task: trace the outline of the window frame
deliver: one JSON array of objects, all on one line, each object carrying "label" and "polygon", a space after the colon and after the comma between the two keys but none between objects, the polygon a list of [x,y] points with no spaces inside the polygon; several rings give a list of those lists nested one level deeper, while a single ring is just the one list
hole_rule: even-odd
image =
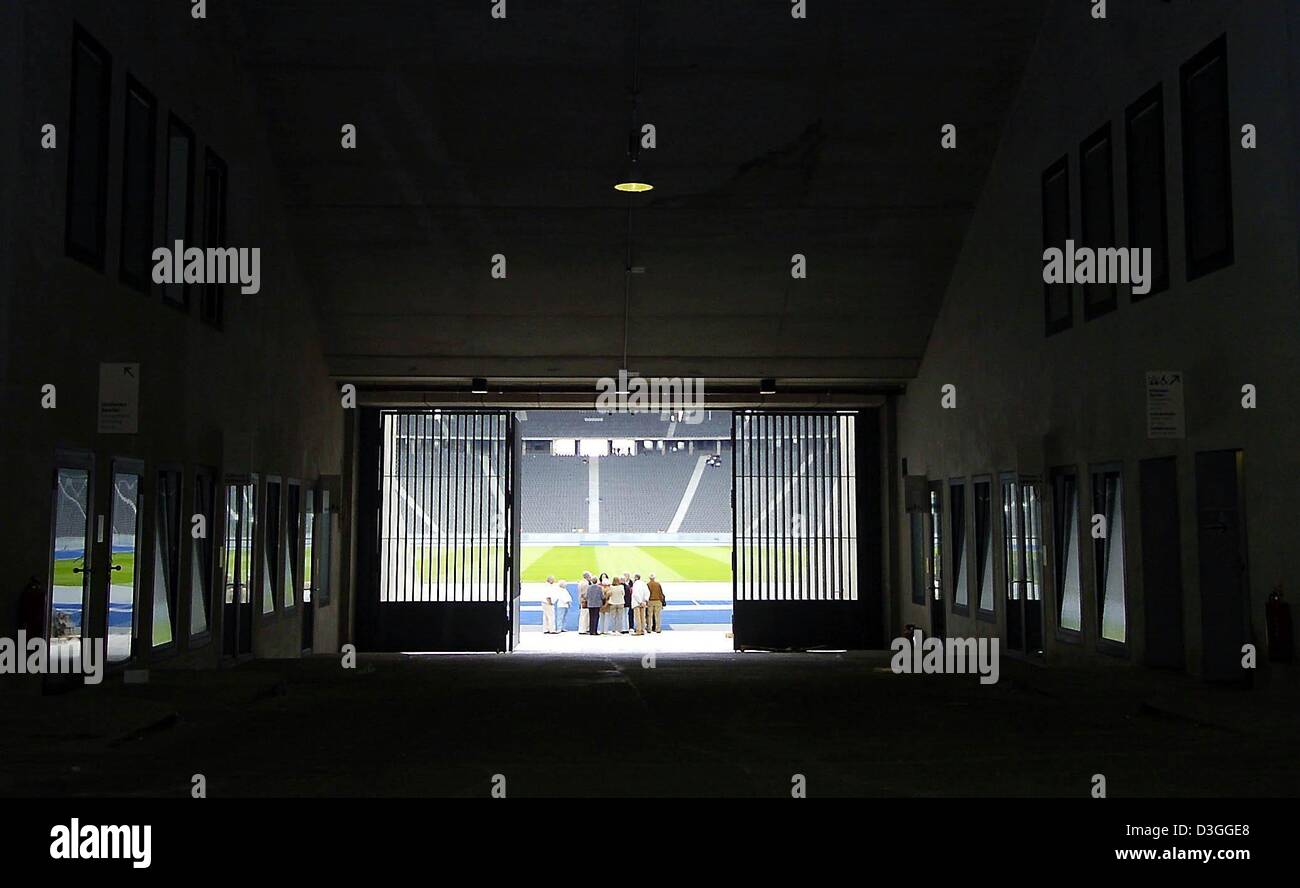
[{"label": "window frame", "polygon": [[[318,481],[316,488],[315,505],[316,509],[313,527],[313,549],[312,591],[313,613],[319,608],[329,606],[332,602],[332,554],[334,541],[331,516],[334,512],[330,505],[330,486]],[[325,560],[323,566],[321,560],[322,555]]]},{"label": "window frame", "polygon": [[[202,541],[190,538],[190,570],[187,575],[192,579],[188,589],[185,630],[186,648],[192,650],[205,646],[213,640],[213,615],[216,608],[223,604],[224,563],[218,552],[218,539],[224,548],[225,532],[225,504],[223,498],[219,511],[217,500],[223,491],[217,480],[219,473],[205,466],[194,466],[190,473],[191,482],[187,487],[190,517],[199,514],[205,514],[208,536]],[[200,546],[207,544],[206,564],[201,564],[199,574],[206,579],[205,599],[207,604],[205,629],[197,633],[192,630],[194,592],[192,584],[194,573],[193,562],[196,544]],[[200,485],[206,486],[208,499],[208,513],[200,512],[196,494]],[[218,523],[218,513],[223,519]],[[222,571],[218,574],[219,565]]]},{"label": "window frame", "polygon": [[[1235,241],[1232,178],[1232,139],[1229,134],[1232,125],[1231,116],[1226,33],[1222,34],[1180,67],[1180,115],[1186,280],[1190,282],[1232,265],[1235,260]],[[1189,107],[1189,90],[1191,81],[1196,72],[1208,66],[1217,58],[1221,61],[1224,126],[1221,135],[1225,166],[1222,185],[1222,197],[1226,214],[1224,229],[1225,245],[1220,251],[1199,255],[1193,249],[1193,223],[1194,209],[1190,197],[1194,192],[1193,183],[1194,167],[1188,160],[1193,152],[1193,129]]]},{"label": "window frame", "polygon": [[[282,562],[280,592],[281,610],[287,613],[295,611],[301,601],[301,589],[303,554],[304,522],[304,500],[303,495],[304,485],[300,479],[288,478],[284,484],[283,528],[281,533],[283,554]],[[291,512],[290,506],[294,490],[297,490],[297,520],[295,526],[291,526],[290,520]],[[294,588],[292,604],[287,603],[286,593],[289,588],[291,579]],[[291,529],[294,537],[293,543],[294,551],[289,548]]]},{"label": "window frame", "polygon": [[[969,617],[971,612],[971,584],[969,566],[970,549],[969,545],[970,531],[972,524],[969,518],[971,498],[967,494],[968,483],[965,477],[948,479],[948,503],[947,512],[949,524],[949,547],[950,611],[956,615]],[[959,534],[954,524],[953,489],[961,489],[961,529]],[[966,567],[966,601],[963,605],[958,602],[958,582],[960,578],[962,565]],[[959,546],[955,547],[951,544],[960,537]],[[960,554],[960,565],[957,559]]]},{"label": "window frame", "polygon": [[[1054,634],[1057,640],[1073,644],[1082,644],[1087,623],[1084,613],[1085,591],[1083,564],[1084,542],[1084,519],[1083,500],[1079,486],[1080,473],[1076,465],[1052,467],[1049,471],[1048,477],[1052,493],[1051,579],[1053,592],[1053,618]],[[1066,478],[1074,482],[1073,507],[1075,524],[1074,541],[1076,556],[1077,583],[1079,597],[1080,629],[1073,629],[1062,625],[1062,614],[1064,607],[1065,573],[1068,569],[1068,557],[1059,544],[1067,537],[1068,529],[1059,526],[1068,506],[1059,503],[1062,493],[1061,484]]]},{"label": "window frame", "polygon": [[1155,277],[1153,268],[1150,291],[1145,294],[1136,294],[1129,288],[1130,303],[1142,301],[1168,290],[1172,276],[1172,256],[1169,249],[1168,212],[1167,127],[1163,94],[1163,83],[1159,82],[1125,109],[1126,218],[1129,249],[1151,246],[1154,255],[1157,244],[1144,245],[1138,242],[1133,186],[1140,178],[1135,171],[1136,166],[1132,148],[1134,143],[1133,132],[1135,119],[1153,104],[1159,108],[1160,127],[1159,132],[1160,159],[1158,186],[1160,194],[1159,213],[1160,246],[1165,257],[1165,268],[1161,277]]},{"label": "window frame", "polygon": [[[1081,142],[1079,148],[1080,226],[1080,240],[1086,247],[1099,248],[1118,248],[1115,219],[1114,170],[1114,144],[1111,121],[1108,121]],[[1085,161],[1089,154],[1103,144],[1106,148],[1105,192],[1108,200],[1107,219],[1109,234],[1103,235],[1104,245],[1088,231],[1089,207],[1089,179],[1087,174],[1088,166]],[[1113,282],[1105,284],[1098,283],[1081,285],[1084,322],[1090,321],[1116,310],[1118,306],[1118,283]],[[1095,300],[1089,294],[1098,294],[1108,292],[1104,298]]]},{"label": "window frame", "polygon": [[[1118,513],[1121,517],[1121,558],[1120,575],[1124,583],[1122,602],[1124,614],[1125,640],[1121,642],[1103,637],[1106,589],[1104,572],[1097,571],[1097,544],[1102,541],[1093,539],[1092,599],[1094,608],[1093,621],[1096,631],[1097,651],[1127,658],[1129,649],[1128,640],[1132,629],[1129,572],[1129,548],[1127,510],[1127,488],[1122,460],[1088,464],[1090,516],[1100,514],[1096,500],[1096,485],[1098,477],[1114,474],[1118,476],[1120,488],[1120,499]],[[1114,527],[1113,515],[1107,518],[1107,535],[1104,539],[1108,544]],[[1108,558],[1109,551],[1102,547]]]},{"label": "window frame", "polygon": [[925,554],[926,536],[925,528],[927,512],[916,509],[909,509],[907,513],[909,518],[909,540],[910,548],[909,555],[911,567],[911,602],[913,606],[922,607],[928,606],[926,566],[927,559]]},{"label": "window frame", "polygon": [[175,496],[175,517],[167,516],[176,535],[173,547],[174,552],[167,554],[174,559],[169,568],[171,587],[163,589],[168,598],[169,618],[171,625],[171,640],[161,644],[155,643],[153,620],[156,609],[156,596],[158,592],[157,578],[151,568],[150,585],[150,609],[147,615],[149,622],[149,650],[153,653],[164,653],[178,649],[179,604],[182,599],[181,590],[186,573],[182,566],[188,566],[187,546],[182,545],[186,483],[186,474],[182,464],[170,462],[163,462],[155,465],[151,476],[153,483],[150,513],[151,544],[154,550],[149,565],[156,565],[158,557],[160,508],[162,499],[163,475],[170,475],[176,481]]},{"label": "window frame", "polygon": [[[229,239],[228,220],[229,168],[225,161],[209,146],[204,147],[203,220],[203,248],[226,247]],[[207,281],[199,290],[200,316],[202,322],[217,330],[224,330],[224,301],[225,291],[222,284]],[[220,203],[217,209],[217,225],[220,231],[214,236],[208,229],[210,192],[208,172],[213,169],[220,171],[221,186]]]},{"label": "window frame", "polygon": [[[1069,157],[1067,153],[1052,163],[1043,171],[1040,182],[1042,237],[1043,251],[1053,247],[1064,251],[1065,242],[1055,244],[1050,241],[1048,204],[1048,182],[1059,175],[1064,177],[1064,211],[1066,241],[1071,238],[1072,226],[1070,190]],[[1073,285],[1068,283],[1050,284],[1043,280],[1045,335],[1049,337],[1070,329],[1073,325]],[[1063,318],[1052,320],[1052,287],[1064,288],[1066,310]]]},{"label": "window frame", "polygon": [[[995,554],[997,539],[994,531],[995,497],[995,480],[992,474],[972,476],[972,528],[975,534],[975,558],[977,573],[975,584],[976,595],[972,603],[976,618],[980,622],[996,623],[998,598],[997,591],[997,572]],[[987,546],[982,564],[979,551],[980,543],[979,532],[978,489],[981,484],[988,485],[986,529]],[[979,603],[982,597],[984,569],[985,564],[989,565],[990,597],[992,609],[984,610]]]},{"label": "window frame", "polygon": [[[264,475],[261,481],[261,503],[254,506],[262,512],[262,525],[257,537],[262,547],[261,554],[257,561],[259,569],[270,572],[270,610],[266,609],[265,596],[267,592],[265,576],[260,577],[262,582],[258,584],[258,603],[254,611],[254,619],[273,619],[282,609],[279,588],[281,581],[281,560],[284,555],[282,548],[285,487],[283,477],[276,475]],[[270,491],[273,484],[278,488],[274,531],[273,535],[271,523],[271,500]],[[269,559],[266,547],[271,542],[274,535],[274,563]]]},{"label": "window frame", "polygon": [[[174,250],[174,243],[170,242],[172,162],[171,144],[174,132],[178,132],[187,138],[189,145],[186,175],[186,215],[182,239],[187,247],[193,245],[195,198],[196,194],[195,181],[197,142],[193,129],[173,112],[168,112],[167,119],[166,144],[167,148],[166,185],[164,192],[163,229],[164,245]],[[180,288],[181,299],[177,301],[167,296],[167,284],[157,285],[162,303],[185,314],[190,314],[194,286],[183,281],[173,283]]]},{"label": "window frame", "polygon": [[[947,578],[947,566],[945,562],[948,554],[947,535],[944,531],[944,522],[947,512],[947,504],[944,496],[946,482],[940,478],[929,482],[927,486],[927,500],[930,506],[926,514],[928,531],[926,543],[927,581],[927,608],[932,608],[937,603],[946,612],[948,605],[946,588]],[[938,495],[938,515],[935,514],[934,496]]]},{"label": "window frame", "polygon": [[[71,62],[67,164],[65,183],[65,254],[100,272],[105,272],[107,244],[109,176],[109,159],[112,134],[112,115],[111,104],[113,77],[113,62],[111,54],[79,24],[74,22]],[[77,94],[80,52],[83,47],[103,65],[103,81],[100,87],[98,101],[104,122],[95,166],[98,172],[99,182],[95,212],[100,220],[97,243],[88,248],[76,242],[73,235],[74,186],[77,154],[75,149],[79,139],[86,138],[88,134],[79,132]]]},{"label": "window frame", "polygon": [[[128,69],[123,98],[123,121],[121,195],[118,238],[118,276],[121,283],[143,294],[148,294],[152,286],[152,255],[156,242],[157,158],[158,103],[155,97]],[[144,100],[147,107],[147,121],[149,137],[149,154],[145,178],[148,192],[147,217],[148,242],[145,247],[143,276],[137,277],[127,267],[128,258],[127,239],[131,181],[130,153],[132,131],[130,125],[132,102],[138,98]]]}]

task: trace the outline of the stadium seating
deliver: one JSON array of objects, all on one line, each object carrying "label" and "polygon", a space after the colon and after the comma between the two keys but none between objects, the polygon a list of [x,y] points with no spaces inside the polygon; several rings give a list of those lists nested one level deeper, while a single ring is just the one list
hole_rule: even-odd
[{"label": "stadium seating", "polygon": [[731,500],[732,466],[731,454],[725,451],[721,456],[721,466],[706,466],[697,489],[684,519],[678,530],[685,533],[714,532],[729,532],[732,526]]},{"label": "stadium seating", "polygon": [[548,455],[528,454],[524,456],[520,486],[521,500],[521,524],[523,532],[568,532],[587,529],[588,517],[587,493],[588,487],[588,466],[585,460],[577,457],[557,457]]},{"label": "stadium seating", "polygon": [[[614,456],[599,458],[600,531],[608,533],[651,533],[668,531],[702,454],[673,453],[669,454],[648,453],[636,456]],[[522,528],[525,532],[556,533],[588,530],[589,467],[582,457],[525,454],[521,482]],[[730,492],[731,476],[730,454],[723,453],[721,466],[706,466],[679,531],[725,533],[731,530]]]},{"label": "stadium seating", "polygon": [[654,532],[667,531],[684,494],[699,457],[693,454],[675,453],[669,455],[653,454],[604,458],[600,464],[601,532]]}]

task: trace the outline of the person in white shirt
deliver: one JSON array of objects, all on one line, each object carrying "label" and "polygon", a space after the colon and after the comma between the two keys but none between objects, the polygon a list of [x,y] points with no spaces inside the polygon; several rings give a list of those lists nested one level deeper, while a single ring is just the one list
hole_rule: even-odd
[{"label": "person in white shirt", "polygon": [[557,635],[564,632],[568,612],[571,602],[570,594],[565,581],[561,580],[554,585],[555,629]]},{"label": "person in white shirt", "polygon": [[592,577],[590,571],[584,571],[583,577],[579,582],[577,588],[579,607],[579,633],[589,633],[589,613],[586,600],[587,596],[587,590],[591,583]]},{"label": "person in white shirt", "polygon": [[635,635],[642,635],[646,634],[648,606],[650,595],[649,587],[642,579],[640,574],[636,574],[632,587],[632,606],[635,624]]},{"label": "person in white shirt", "polygon": [[555,602],[556,598],[554,588],[556,581],[555,576],[548,576],[546,581],[548,585],[542,605],[543,629],[544,634],[555,634]]}]

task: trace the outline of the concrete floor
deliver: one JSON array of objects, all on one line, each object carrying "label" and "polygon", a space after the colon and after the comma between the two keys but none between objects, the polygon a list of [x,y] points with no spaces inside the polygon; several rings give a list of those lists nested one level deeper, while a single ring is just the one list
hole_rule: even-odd
[{"label": "concrete floor", "polygon": [[516,655],[370,656],[347,672],[332,658],[254,662],[214,672],[154,671],[146,685],[119,682],[48,696],[11,695],[0,701],[0,794],[8,796],[187,796],[192,774],[205,774],[210,796],[488,795],[493,774],[504,774],[510,796],[731,795],[788,796],[793,774],[806,775],[809,796],[1087,796],[1092,774],[1105,773],[1110,796],[1300,796],[1300,718],[1294,676],[1278,675],[1250,690],[1208,687],[1191,679],[1136,670],[1067,671],[1003,661],[1002,681],[989,688],[971,677],[895,676],[877,654],[664,654],[647,670],[638,655]]}]

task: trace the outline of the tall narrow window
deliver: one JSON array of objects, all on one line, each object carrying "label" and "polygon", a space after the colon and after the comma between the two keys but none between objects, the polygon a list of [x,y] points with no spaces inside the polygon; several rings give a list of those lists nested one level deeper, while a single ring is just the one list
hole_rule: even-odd
[{"label": "tall narrow window", "polygon": [[152,253],[155,246],[154,217],[156,150],[156,103],[152,95],[129,75],[127,79],[122,194],[120,277],[125,284],[143,292],[148,292],[152,275]]},{"label": "tall narrow window", "polygon": [[1169,281],[1166,191],[1164,117],[1162,87],[1158,85],[1127,108],[1126,114],[1126,160],[1128,199],[1129,248],[1151,249],[1150,293],[1132,295],[1132,300],[1136,301],[1166,289]]},{"label": "tall narrow window", "polygon": [[[227,197],[227,166],[212,150],[207,150],[205,156],[203,233],[205,247],[226,247]],[[216,327],[222,327],[224,312],[224,292],[222,286],[214,281],[203,284],[201,304],[201,316],[203,321]]]},{"label": "tall narrow window", "polygon": [[[1042,211],[1043,249],[1065,250],[1070,234],[1070,219],[1068,157],[1063,157],[1044,172],[1042,178]],[[1046,334],[1050,335],[1069,328],[1072,324],[1072,296],[1070,284],[1064,283],[1044,283],[1045,317]]]},{"label": "tall narrow window", "polygon": [[992,539],[993,530],[992,519],[992,500],[991,481],[975,481],[974,488],[974,523],[976,547],[976,564],[978,589],[977,616],[985,620],[993,618],[995,612],[993,580]]},{"label": "tall narrow window", "polygon": [[1094,570],[1100,639],[1122,645],[1126,640],[1126,623],[1125,545],[1122,476],[1118,466],[1097,467],[1092,470],[1092,489],[1094,516],[1102,516],[1104,533],[1094,539]]},{"label": "tall narrow window", "polygon": [[69,255],[101,271],[104,267],[108,180],[108,162],[111,83],[111,56],[78,26],[74,31],[66,209],[65,249]]},{"label": "tall narrow window", "polygon": [[912,573],[911,582],[911,595],[913,604],[922,605],[926,604],[926,554],[925,513],[919,510],[912,510],[910,516],[911,566]]},{"label": "tall narrow window", "polygon": [[[51,548],[49,612],[44,615],[51,655],[74,658],[79,663],[82,639],[93,631],[87,616],[93,551],[93,478],[90,468],[90,457],[86,456],[79,466],[59,466],[55,475]],[[39,632],[39,625],[27,624],[28,632]]]},{"label": "tall narrow window", "polygon": [[950,482],[949,491],[949,508],[953,558],[952,573],[954,578],[953,597],[953,610],[958,613],[969,614],[968,556],[968,547],[966,530],[965,481]]},{"label": "tall narrow window", "polygon": [[281,530],[281,484],[277,481],[269,480],[266,485],[266,509],[262,550],[263,554],[262,613],[267,614],[274,612],[279,582],[279,565]]},{"label": "tall narrow window", "polygon": [[191,533],[190,638],[204,635],[210,628],[211,586],[214,553],[213,536],[216,530],[214,506],[214,491],[212,478],[202,472],[195,476],[193,496],[193,514],[203,518],[204,533],[200,538]]},{"label": "tall narrow window", "polygon": [[147,541],[141,538],[142,478],[134,462],[123,462],[121,469],[115,461],[113,473],[112,505],[110,515],[111,544],[107,569],[110,573],[109,598],[107,604],[107,662],[116,663],[136,656],[137,618],[136,606],[139,596],[141,572],[137,568],[143,565],[141,546]]},{"label": "tall narrow window", "polygon": [[282,582],[283,607],[287,609],[295,606],[299,579],[301,571],[301,485],[296,482],[290,482],[287,489],[284,542],[285,555]]},{"label": "tall narrow window", "polygon": [[[164,246],[175,251],[178,242],[191,246],[194,169],[194,136],[189,128],[173,116],[168,120],[166,202],[165,207]],[[188,311],[191,288],[182,281],[162,285],[163,301]]]},{"label": "tall narrow window", "polygon": [[158,473],[155,497],[152,646],[161,647],[173,643],[175,636],[175,617],[178,594],[180,549],[180,505],[181,477],[179,472],[165,470]]},{"label": "tall narrow window", "polygon": [[314,606],[321,607],[329,605],[331,600],[332,528],[330,505],[330,494],[328,489],[320,489],[319,512],[315,521],[313,553],[314,560],[312,588],[313,592]]},{"label": "tall narrow window", "polygon": [[930,534],[928,550],[930,573],[930,598],[932,602],[943,602],[944,567],[943,562],[943,541],[942,524],[943,518],[942,483],[930,487],[930,512],[929,516]]},{"label": "tall narrow window", "polygon": [[1078,514],[1079,508],[1077,475],[1071,470],[1056,470],[1053,474],[1053,493],[1054,573],[1057,602],[1057,625],[1062,632],[1077,634],[1082,632],[1082,597],[1080,575]]},{"label": "tall narrow window", "polygon": [[[1103,265],[1102,257],[1117,257],[1113,197],[1113,170],[1111,126],[1109,122],[1080,145],[1081,237],[1084,245],[1097,251],[1097,269],[1099,278]],[[1108,283],[1083,284],[1084,317],[1089,320],[1115,309],[1117,304],[1116,276],[1108,271]]]},{"label": "tall narrow window", "polygon": [[314,580],[314,565],[313,556],[316,524],[315,503],[316,499],[314,490],[310,488],[304,492],[305,504],[305,512],[303,522],[303,574],[301,586],[300,585],[303,604],[312,604],[312,591]]},{"label": "tall narrow window", "polygon": [[1180,68],[1185,227],[1188,281],[1232,264],[1234,255],[1226,43],[1226,37],[1222,36]]},{"label": "tall narrow window", "polygon": [[1024,533],[1019,486],[1014,476],[1003,476],[1001,486],[1002,526],[1003,530],[1004,598],[1006,609],[1007,644],[1013,649],[1024,650],[1024,629],[1021,602],[1025,592],[1024,563]]}]

